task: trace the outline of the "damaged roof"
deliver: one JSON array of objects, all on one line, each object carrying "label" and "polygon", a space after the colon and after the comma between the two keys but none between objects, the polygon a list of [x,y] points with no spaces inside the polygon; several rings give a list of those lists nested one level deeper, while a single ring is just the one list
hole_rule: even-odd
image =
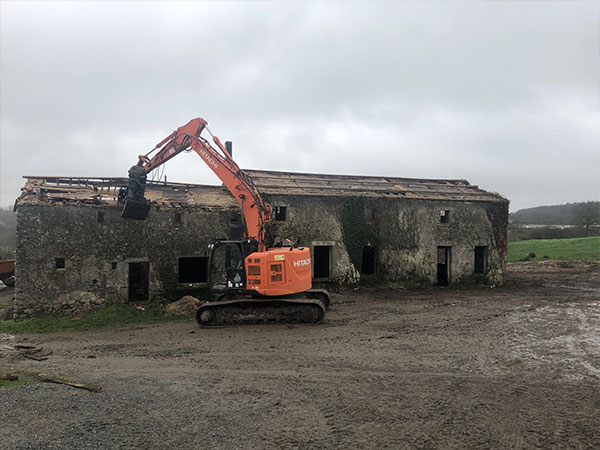
[{"label": "damaged roof", "polygon": [[[15,206],[45,203],[72,203],[117,205],[120,188],[126,187],[128,183],[128,178],[53,177],[31,176],[24,176],[27,180],[20,196],[16,201]],[[203,209],[225,209],[238,208],[238,204],[226,188],[220,186],[157,182],[147,181],[145,196],[154,204],[158,206],[181,207],[195,207]]]},{"label": "damaged roof", "polygon": [[498,194],[485,191],[465,180],[445,180],[366,176],[318,174],[253,170],[246,170],[253,180],[261,193],[270,194],[294,195],[331,196],[354,196],[437,200],[509,202],[505,198]]},{"label": "damaged roof", "polygon": [[[498,194],[485,191],[463,180],[443,180],[364,176],[317,174],[252,170],[246,170],[261,193],[273,195],[328,196],[357,196],[387,198],[400,198],[430,200],[508,202],[508,200]],[[15,203],[15,207],[26,204],[57,203],[116,204],[120,189],[127,186],[128,178],[53,177],[35,176],[24,176],[27,180],[20,196]],[[146,188],[146,197],[158,206],[185,207],[196,207],[204,209],[228,209],[237,207],[237,202],[225,187],[179,183],[154,182],[148,181]]]}]

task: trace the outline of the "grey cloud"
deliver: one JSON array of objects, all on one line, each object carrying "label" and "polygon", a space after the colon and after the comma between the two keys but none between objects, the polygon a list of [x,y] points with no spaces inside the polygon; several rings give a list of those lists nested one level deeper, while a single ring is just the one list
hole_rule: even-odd
[{"label": "grey cloud", "polygon": [[[2,2],[1,7],[0,73],[1,105],[1,205],[11,204],[26,174],[122,176],[135,159],[172,130],[193,117],[205,116],[214,132],[235,142],[236,157],[242,168],[417,177],[462,178],[510,197],[513,209],[539,204],[599,198],[599,187],[594,174],[599,164],[600,131],[599,4],[595,2],[474,2],[454,3],[378,2],[272,2],[64,3]],[[169,162],[169,179],[193,182],[217,182],[201,163]]]}]

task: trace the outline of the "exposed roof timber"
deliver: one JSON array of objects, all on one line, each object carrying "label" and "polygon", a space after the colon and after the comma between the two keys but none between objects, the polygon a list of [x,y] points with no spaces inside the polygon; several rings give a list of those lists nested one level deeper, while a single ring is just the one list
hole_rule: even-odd
[{"label": "exposed roof timber", "polygon": [[[127,185],[127,178],[118,178],[37,177],[29,176],[20,196],[17,200],[16,206],[27,204],[58,203],[74,203],[116,205],[118,200],[119,190]],[[238,204],[225,188],[218,186],[197,185],[181,183],[147,182],[146,197],[154,204],[173,207],[197,207],[203,209],[238,209]]]},{"label": "exposed roof timber", "polygon": [[[261,193],[275,195],[326,196],[360,196],[380,198],[399,198],[456,201],[479,201],[508,202],[501,195],[482,190],[464,180],[438,180],[405,178],[317,174],[246,170]],[[27,176],[27,181],[16,204],[63,202],[77,202],[97,204],[103,203],[108,204],[117,202],[119,190],[127,185],[128,178]],[[238,204],[223,186],[198,185],[186,183],[159,182],[147,181],[146,197],[158,205],[185,206],[207,208],[235,208]]]}]

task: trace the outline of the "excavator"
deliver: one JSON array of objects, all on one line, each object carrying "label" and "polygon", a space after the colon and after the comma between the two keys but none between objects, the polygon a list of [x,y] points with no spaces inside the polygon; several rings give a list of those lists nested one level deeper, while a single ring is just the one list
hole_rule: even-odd
[{"label": "excavator", "polygon": [[[210,289],[216,296],[216,300],[203,303],[196,313],[196,321],[201,327],[247,323],[321,323],[330,304],[327,291],[312,289],[312,275],[310,250],[288,240],[277,237],[267,244],[268,229],[273,207],[264,201],[250,176],[237,166],[232,157],[231,152],[207,127],[208,122],[201,118],[195,118],[177,129],[161,141],[148,154],[138,156],[138,162],[129,171],[128,185],[120,192],[119,200],[123,205],[122,218],[144,220],[148,214],[151,203],[144,197],[147,174],[184,151],[194,151],[220,179],[241,206],[242,222],[230,224],[230,239],[216,241],[209,245],[209,272],[208,277]],[[200,134],[205,130],[211,135],[214,146]]]}]

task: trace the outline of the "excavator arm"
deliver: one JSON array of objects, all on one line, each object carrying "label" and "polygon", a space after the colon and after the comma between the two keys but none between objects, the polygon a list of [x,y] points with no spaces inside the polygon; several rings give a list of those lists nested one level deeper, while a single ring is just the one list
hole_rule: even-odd
[{"label": "excavator arm", "polygon": [[217,137],[213,136],[213,142],[217,148],[201,135],[202,131],[206,128],[207,122],[201,118],[196,118],[176,130],[156,145],[154,149],[144,155],[139,155],[137,165],[132,167],[129,172],[129,182],[127,192],[124,197],[125,205],[122,216],[128,218],[145,219],[149,208],[149,203],[144,197],[146,174],[150,172],[185,150],[194,150],[198,155],[219,178],[240,204],[247,232],[246,239],[258,241],[258,251],[266,251],[265,226],[271,219],[272,208],[268,203],[264,202],[252,180],[235,162]]}]

